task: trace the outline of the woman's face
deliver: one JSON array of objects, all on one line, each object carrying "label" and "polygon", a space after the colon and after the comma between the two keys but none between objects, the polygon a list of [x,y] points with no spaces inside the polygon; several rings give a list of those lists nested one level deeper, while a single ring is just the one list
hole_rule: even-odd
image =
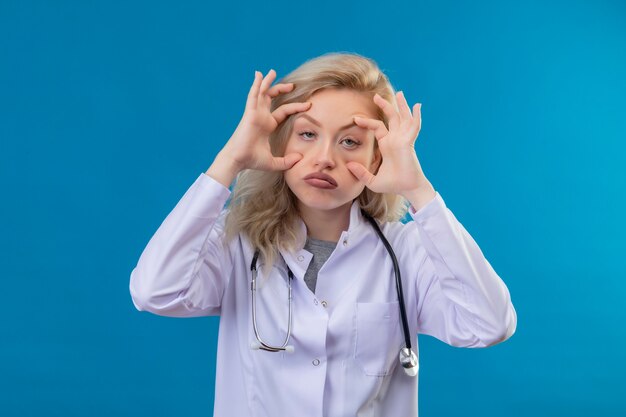
[{"label": "woman's face", "polygon": [[[346,163],[352,161],[359,162],[372,172],[376,170],[380,162],[380,153],[374,150],[374,132],[354,124],[353,117],[377,118],[375,103],[365,94],[346,89],[324,89],[311,96],[309,100],[312,104],[309,110],[294,115],[293,129],[287,141],[285,154],[294,152],[302,154],[303,158],[290,169],[284,172],[286,183],[299,200],[298,204],[312,209],[325,210],[333,210],[351,203],[362,191],[364,187],[348,169]],[[327,176],[326,179],[310,178],[321,174]]]}]

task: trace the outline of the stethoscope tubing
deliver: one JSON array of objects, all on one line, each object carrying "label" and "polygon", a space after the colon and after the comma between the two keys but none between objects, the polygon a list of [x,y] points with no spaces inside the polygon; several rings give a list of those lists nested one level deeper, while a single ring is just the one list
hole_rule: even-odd
[{"label": "stethoscope tubing", "polygon": [[[405,343],[405,347],[400,350],[399,357],[400,362],[406,373],[410,376],[416,376],[418,372],[419,364],[417,355],[411,350],[411,342],[402,285],[400,269],[397,258],[390,244],[384,235],[377,222],[374,218],[361,209],[363,215],[373,227],[384,245],[392,260],[396,284],[400,312]],[[272,352],[277,352],[282,351],[293,352],[293,346],[287,345],[291,336],[292,324],[292,286],[293,274],[290,268],[287,266],[289,278],[288,287],[289,316],[287,334],[285,340],[281,346],[271,346],[264,342],[261,337],[256,320],[256,287],[257,271],[256,264],[261,250],[256,249],[251,263],[252,282],[251,280],[252,304],[252,316],[253,326],[257,342],[252,344],[251,348],[264,350]]]},{"label": "stethoscope tubing", "polygon": [[411,341],[409,335],[410,334],[404,300],[403,290],[399,265],[395,254],[389,242],[384,235],[377,222],[368,214],[362,209],[362,213],[367,220],[371,223],[382,241],[387,251],[392,259],[395,277],[396,279],[396,286],[400,311],[405,343],[405,347],[411,351]]},{"label": "stethoscope tubing", "polygon": [[278,352],[282,350],[289,350],[287,344],[291,335],[292,323],[292,285],[293,275],[292,271],[288,268],[288,275],[289,279],[288,288],[288,326],[286,338],[281,346],[272,346],[263,341],[260,334],[256,320],[256,287],[257,271],[256,264],[260,251],[257,249],[254,254],[251,265],[252,279],[251,283],[252,299],[252,315],[253,327],[257,341],[258,341],[259,345],[253,347],[272,352]]}]

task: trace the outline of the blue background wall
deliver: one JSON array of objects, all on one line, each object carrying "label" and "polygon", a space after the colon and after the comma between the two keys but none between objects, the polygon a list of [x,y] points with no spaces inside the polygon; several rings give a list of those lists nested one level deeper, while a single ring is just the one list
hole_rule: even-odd
[{"label": "blue background wall", "polygon": [[0,185],[2,190],[0,248],[0,414],[4,416],[135,416],[212,415],[217,318],[172,319],[135,311],[128,290],[129,276],[148,240],[196,177],[206,170],[239,121],[254,71],[275,68],[280,78],[307,59],[331,51],[355,52],[374,58],[411,103],[423,102],[423,127],[416,146],[424,171],[509,287],[519,320],[517,332],[508,342],[483,350],[452,348],[430,337],[421,337],[420,406],[421,416],[625,416],[626,264],[624,253],[626,198],[626,2],[615,0],[590,0],[343,2],[320,1],[307,7],[296,2],[211,4],[207,1],[170,2],[154,1],[0,1]]}]

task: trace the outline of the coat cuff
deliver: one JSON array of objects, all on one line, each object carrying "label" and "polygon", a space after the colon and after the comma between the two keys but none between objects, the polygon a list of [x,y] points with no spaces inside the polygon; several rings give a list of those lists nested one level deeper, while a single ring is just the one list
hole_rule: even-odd
[{"label": "coat cuff", "polygon": [[187,206],[192,215],[198,218],[214,219],[224,206],[231,194],[231,191],[219,182],[202,172],[188,190],[189,196],[189,203]]},{"label": "coat cuff", "polygon": [[429,202],[425,206],[421,207],[418,211],[415,211],[414,207],[410,205],[409,213],[413,220],[418,222],[422,224],[429,218],[444,210],[447,207],[443,199],[437,191],[436,192],[435,197]]}]

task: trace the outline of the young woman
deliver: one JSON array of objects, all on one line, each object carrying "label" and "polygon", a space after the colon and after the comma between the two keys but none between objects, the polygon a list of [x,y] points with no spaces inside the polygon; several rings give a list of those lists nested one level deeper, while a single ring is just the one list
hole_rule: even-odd
[{"label": "young woman", "polygon": [[[459,223],[424,174],[413,147],[421,126],[419,103],[411,109],[401,92],[396,93],[374,61],[356,54],[331,53],[307,61],[274,86],[275,72],[256,73],[241,121],[206,173],[201,173],[150,240],[130,278],[130,291],[136,309],[171,317],[220,316],[214,416],[417,416],[417,333],[428,334],[456,347],[487,347],[508,339],[516,329],[516,315],[508,290],[463,226]],[[398,221],[408,212],[412,222]]]}]

